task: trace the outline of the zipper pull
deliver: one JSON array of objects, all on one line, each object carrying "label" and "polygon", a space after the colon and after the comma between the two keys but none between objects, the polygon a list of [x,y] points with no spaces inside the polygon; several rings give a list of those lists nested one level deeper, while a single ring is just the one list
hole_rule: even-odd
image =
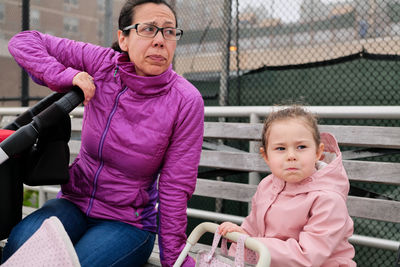
[{"label": "zipper pull", "polygon": [[117,65],[116,67],[113,75],[115,82],[117,82],[116,77],[117,71],[118,73],[119,66]]}]

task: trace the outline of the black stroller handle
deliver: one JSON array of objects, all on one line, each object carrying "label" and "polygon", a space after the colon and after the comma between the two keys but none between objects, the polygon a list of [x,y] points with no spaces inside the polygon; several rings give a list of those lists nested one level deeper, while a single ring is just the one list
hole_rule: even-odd
[{"label": "black stroller handle", "polygon": [[[36,141],[41,131],[50,127],[57,123],[62,117],[69,113],[83,101],[84,97],[83,93],[80,88],[74,87],[72,90],[65,94],[55,102],[48,106],[48,101],[41,106],[47,107],[31,119],[33,121],[21,127],[14,133],[0,143],[0,165],[9,158],[17,154],[22,152],[32,146]],[[59,96],[51,98],[54,100]]]},{"label": "black stroller handle", "polygon": [[5,126],[3,129],[13,130],[15,131],[22,127],[23,126],[31,122],[33,117],[35,116],[48,107],[53,103],[58,100],[63,96],[66,94],[64,93],[60,93],[54,92],[41,100],[32,107],[27,110],[20,115],[11,123]]}]

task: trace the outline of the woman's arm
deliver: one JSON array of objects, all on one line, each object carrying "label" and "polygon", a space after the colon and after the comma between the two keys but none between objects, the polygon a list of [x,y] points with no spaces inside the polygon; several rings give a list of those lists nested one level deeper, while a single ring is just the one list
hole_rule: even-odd
[{"label": "woman's arm", "polygon": [[[200,93],[185,104],[178,114],[177,122],[167,151],[165,155],[163,164],[159,179],[159,237],[160,255],[162,266],[172,266],[185,245],[187,237],[185,233],[187,224],[187,214],[186,216],[187,203],[193,193],[195,188],[203,138],[204,112],[204,105]],[[188,256],[182,266],[194,266],[194,261]]]},{"label": "woman's arm", "polygon": [[90,44],[75,41],[63,38],[60,38],[34,31],[25,31],[14,36],[9,42],[8,47],[11,54],[19,65],[27,71],[32,76],[40,82],[47,86],[51,89],[58,92],[66,92],[73,86],[73,78],[80,72],[84,71],[93,76],[100,66],[105,56],[112,51],[112,50]]}]

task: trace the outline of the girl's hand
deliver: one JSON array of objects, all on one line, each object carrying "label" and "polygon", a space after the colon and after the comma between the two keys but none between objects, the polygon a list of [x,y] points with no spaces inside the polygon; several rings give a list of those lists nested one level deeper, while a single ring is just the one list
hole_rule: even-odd
[{"label": "girl's hand", "polygon": [[85,99],[84,100],[83,104],[86,105],[91,99],[94,96],[96,88],[93,81],[93,77],[91,76],[86,72],[80,72],[74,76],[72,83],[75,87],[76,86],[80,87],[84,94]]},{"label": "girl's hand", "polygon": [[219,227],[218,226],[219,234],[224,235],[227,233],[233,232],[237,232],[248,235],[248,234],[244,229],[237,225],[233,223],[229,222],[224,222]]}]

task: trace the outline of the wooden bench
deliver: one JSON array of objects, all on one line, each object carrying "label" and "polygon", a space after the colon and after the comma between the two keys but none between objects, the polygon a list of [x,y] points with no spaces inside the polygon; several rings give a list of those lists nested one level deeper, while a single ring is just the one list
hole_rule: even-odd
[{"label": "wooden bench", "polygon": [[[335,125],[320,125],[320,131],[334,134],[343,150],[343,163],[349,178],[351,182],[356,182],[380,184],[396,186],[400,186],[400,162],[387,162],[375,161],[371,159],[384,155],[394,155],[400,152],[400,127],[353,126]],[[255,146],[254,151],[258,151],[263,123],[239,123],[205,122],[204,143],[200,163],[200,168],[208,168],[214,170],[220,170],[268,174],[268,167],[258,153],[252,153],[224,144],[221,140],[227,141],[238,140],[238,142],[251,142],[249,146]],[[257,184],[248,184],[247,175],[243,175],[242,181],[238,182],[225,181],[217,175],[207,178],[203,177],[200,171],[194,196],[249,203],[257,188]],[[347,203],[350,215],[354,218],[359,218],[383,222],[400,223],[400,202],[388,199],[373,198],[366,196],[349,196]],[[373,236],[354,234],[349,241],[355,245],[379,248],[393,251],[393,263],[400,244],[400,237],[391,240]],[[232,221],[240,224],[245,216],[229,214],[201,209],[188,208],[188,219],[196,218],[206,221],[220,222],[225,221]],[[158,248],[156,245],[149,263],[159,266],[158,255]],[[192,250],[193,257],[198,250],[205,247],[200,245]],[[72,128],[79,129],[79,119]],[[79,147],[79,141],[75,141],[75,148]],[[366,158],[370,159],[368,161],[362,160]]]},{"label": "wooden bench", "polygon": [[[252,151],[257,151],[262,129],[262,123],[239,123],[205,122],[204,141],[200,164],[200,169],[207,168],[208,172],[200,171],[194,196],[219,201],[231,201],[249,203],[256,190],[257,184],[248,184],[248,178],[247,173],[260,173],[265,175],[268,171],[268,167],[257,152],[251,153],[240,148],[249,144],[256,147]],[[383,155],[395,155],[399,153],[400,145],[400,127],[353,126],[335,125],[320,125],[320,132],[329,132],[335,135],[343,151],[343,162],[350,181],[360,183],[386,185],[397,187],[400,183],[400,164],[398,159],[394,162],[373,161]],[[369,194],[365,191],[365,195],[349,196],[347,203],[350,215],[356,220],[372,220],[374,224],[382,222],[393,223],[397,228],[400,221],[400,202],[386,197],[380,197],[376,194]],[[355,233],[350,240],[356,247],[356,258],[357,256],[357,246],[374,248],[392,251],[394,264],[396,252],[399,247],[400,238],[397,234],[390,239],[373,236],[357,234],[357,224],[355,224]],[[189,222],[195,220],[220,222],[225,221],[232,221],[240,224],[246,214],[230,214],[219,211],[192,208],[188,207]],[[70,142],[71,160],[75,157],[79,150],[80,144],[79,138],[82,125],[82,119],[72,119],[72,137]],[[158,254],[158,246],[156,245],[147,266],[160,266]],[[239,181],[230,181],[229,177],[224,179],[221,170],[226,172],[241,173]],[[197,250],[204,248],[204,245],[199,244],[193,248],[191,255],[195,256]],[[201,177],[206,173],[208,177]],[[212,175],[213,171],[218,174]]]}]

